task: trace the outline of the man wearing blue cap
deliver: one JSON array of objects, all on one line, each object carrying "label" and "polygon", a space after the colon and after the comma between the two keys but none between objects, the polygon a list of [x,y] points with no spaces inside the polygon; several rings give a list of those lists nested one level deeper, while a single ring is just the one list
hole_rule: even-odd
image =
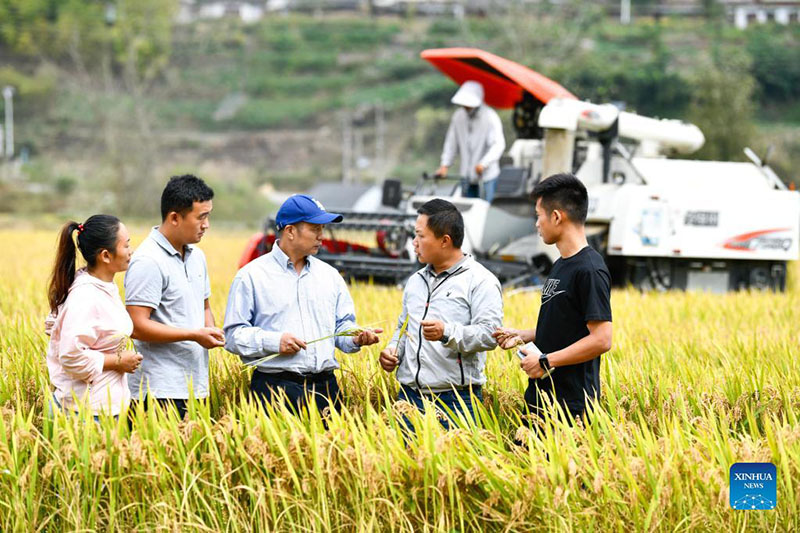
[{"label": "man wearing blue cap", "polygon": [[[346,353],[358,352],[360,347],[376,343],[382,330],[361,329],[356,325],[354,305],[344,280],[333,267],[314,257],[321,247],[324,224],[342,222],[342,215],[326,212],[321,203],[308,195],[293,195],[284,202],[277,213],[276,221],[279,238],[269,253],[258,258],[240,269],[232,283],[228,298],[224,327],[227,350],[240,356],[243,362],[257,367],[251,379],[251,392],[261,400],[268,402],[281,397],[299,412],[313,396],[320,411],[329,406],[335,408],[341,399],[334,371],[339,365],[335,358],[335,347]],[[361,330],[355,336],[334,336],[349,330]]]}]

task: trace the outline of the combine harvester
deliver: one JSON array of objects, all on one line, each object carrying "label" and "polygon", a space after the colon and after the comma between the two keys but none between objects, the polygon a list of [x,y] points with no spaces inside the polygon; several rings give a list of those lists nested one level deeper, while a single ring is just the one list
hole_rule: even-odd
[{"label": "combine harvester", "polygon": [[[475,48],[425,50],[421,56],[459,84],[471,79],[483,83],[486,103],[496,108],[513,108],[516,138],[502,164],[495,198],[491,205],[485,200],[461,197],[458,180],[423,178],[413,191],[405,191],[398,180],[387,180],[375,189],[356,192],[335,188],[339,199],[326,207],[344,212],[345,221],[330,230],[373,231],[378,246],[366,246],[332,236],[325,241],[318,257],[335,266],[345,277],[366,278],[401,283],[419,267],[411,243],[417,207],[434,197],[447,198],[463,213],[466,229],[464,248],[497,275],[505,286],[538,284],[559,255],[554,246],[546,246],[534,231],[535,215],[529,196],[537,181],[559,172],[574,172],[588,188],[590,203],[586,231],[592,246],[603,254],[616,285],[632,285],[645,289],[696,289],[720,292],[747,288],[785,290],[787,261],[797,259],[800,233],[800,195],[788,190],[776,174],[749,149],[744,149],[751,163],[723,162],[668,158],[693,153],[704,144],[704,136],[696,126],[674,120],[655,119],[620,111],[611,104],[599,105],[581,101],[557,83],[524,66]],[[268,221],[266,232],[253,237],[239,262],[243,264],[268,251],[274,241],[273,223]],[[323,203],[330,197],[318,194]]]}]

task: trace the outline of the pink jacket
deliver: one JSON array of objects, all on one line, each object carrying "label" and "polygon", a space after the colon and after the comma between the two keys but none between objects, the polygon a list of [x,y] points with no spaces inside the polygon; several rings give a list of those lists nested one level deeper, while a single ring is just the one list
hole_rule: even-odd
[{"label": "pink jacket", "polygon": [[112,282],[105,282],[82,270],[77,273],[66,300],[59,308],[56,315],[49,315],[45,324],[46,333],[51,336],[47,356],[47,364],[56,399],[66,409],[78,409],[73,396],[80,402],[88,401],[94,414],[105,412],[117,416],[130,399],[126,374],[115,371],[103,371],[104,355],[115,354],[120,344],[132,333],[133,324],[121,300],[117,286]]}]

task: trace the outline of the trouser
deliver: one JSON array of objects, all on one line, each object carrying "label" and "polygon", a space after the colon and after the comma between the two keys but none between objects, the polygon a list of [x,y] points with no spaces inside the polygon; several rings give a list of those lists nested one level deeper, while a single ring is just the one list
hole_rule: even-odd
[{"label": "trouser", "polygon": [[158,403],[165,411],[171,408],[173,408],[177,411],[178,417],[181,420],[185,418],[187,413],[188,407],[188,400],[184,399],[177,399],[159,398],[155,398]]},{"label": "trouser", "polygon": [[[54,393],[51,396],[51,401],[48,402],[48,415],[52,418],[57,410],[63,413],[68,415],[72,414],[77,415],[77,412],[67,408],[63,407],[63,406],[56,397]],[[94,422],[100,423],[100,415],[95,414],[93,417]],[[118,419],[118,415],[114,415],[114,419]]]},{"label": "trouser", "polygon": [[[537,431],[541,429],[546,417],[545,413],[548,403],[545,402],[543,395],[547,396],[551,403],[555,403],[554,398],[550,393],[541,393],[536,387],[529,384],[526,389],[524,397],[530,417],[528,417],[529,425]],[[562,415],[567,423],[572,426],[577,420],[581,420],[584,425],[588,422],[588,413],[585,404],[581,406],[573,405],[562,400],[557,400],[562,412]]]},{"label": "trouser", "polygon": [[497,179],[482,182],[482,188],[480,183],[471,183],[466,179],[462,181],[462,196],[468,198],[477,198],[481,197],[490,203],[491,203],[495,195],[497,186]]},{"label": "trouser", "polygon": [[313,374],[302,374],[290,372],[266,373],[256,370],[252,376],[250,389],[252,395],[263,402],[270,403],[282,400],[291,410],[297,414],[307,407],[311,397],[315,400],[317,408],[321,414],[327,407],[334,410],[340,406],[342,401],[340,389],[333,371],[329,371]]},{"label": "trouser", "polygon": [[[164,411],[173,408],[177,411],[178,417],[180,419],[184,419],[188,411],[188,404],[189,400],[185,399],[157,398],[151,398],[159,404]],[[135,412],[137,403],[142,402],[146,411],[149,407],[150,398],[146,396],[144,400],[138,400],[132,399],[129,412],[131,413]],[[199,399],[195,401],[203,401],[203,399]]]},{"label": "trouser", "polygon": [[[445,416],[438,418],[445,429],[450,429],[452,423],[456,421],[459,413],[469,420],[475,421],[473,401],[482,402],[482,390],[480,385],[465,388],[441,392],[421,392],[413,387],[401,384],[398,399],[407,401],[421,411],[425,409],[424,398],[440,407],[444,406],[448,409],[443,409]],[[406,418],[405,422],[411,428],[411,422]]]}]

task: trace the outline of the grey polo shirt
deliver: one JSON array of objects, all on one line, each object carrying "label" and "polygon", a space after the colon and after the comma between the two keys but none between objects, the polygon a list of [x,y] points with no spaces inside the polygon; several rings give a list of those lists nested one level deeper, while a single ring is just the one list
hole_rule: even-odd
[{"label": "grey polo shirt", "polygon": [[[151,319],[166,325],[181,328],[197,329],[205,326],[205,301],[210,295],[210,285],[205,257],[201,250],[190,245],[185,246],[184,258],[155,226],[133,255],[124,280],[126,304],[152,308]],[[170,343],[152,343],[135,340],[135,347],[144,356],[140,368],[128,377],[130,392],[135,399],[145,395],[149,386],[150,393],[156,398],[189,399],[189,387],[193,385],[194,397],[203,398],[209,395],[209,351],[194,341],[185,341]]]}]

